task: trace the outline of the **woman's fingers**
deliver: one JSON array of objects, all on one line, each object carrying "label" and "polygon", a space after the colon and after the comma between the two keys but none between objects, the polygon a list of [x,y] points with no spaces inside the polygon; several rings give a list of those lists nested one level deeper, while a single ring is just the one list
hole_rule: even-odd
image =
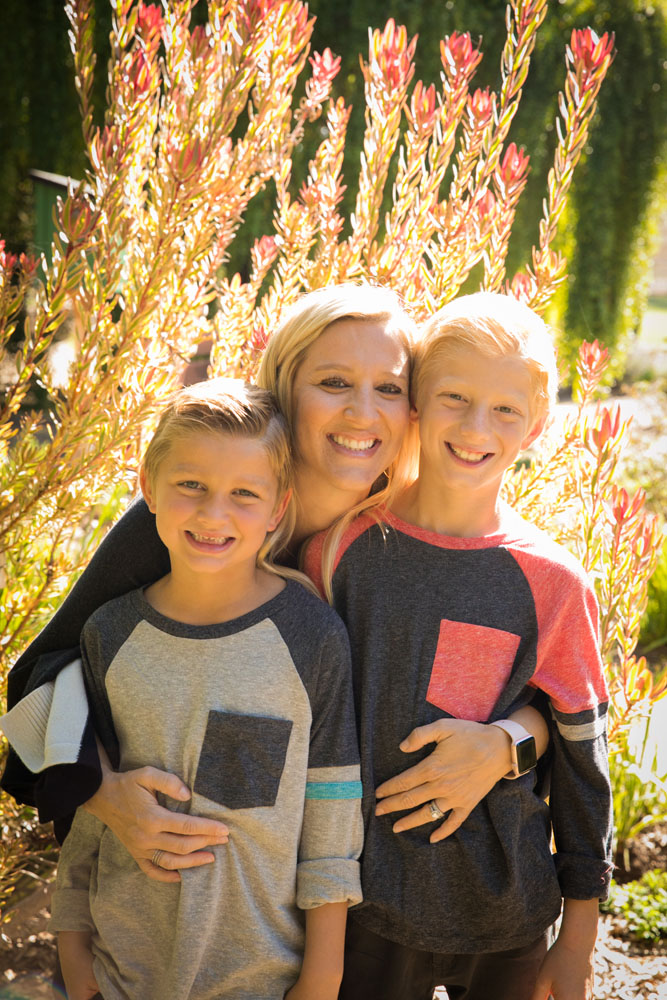
[{"label": "woman's fingers", "polygon": [[[401,810],[414,808],[434,798],[436,794],[423,769],[418,773],[419,765],[386,782],[376,790],[376,796],[380,800],[376,807],[376,815],[382,815]],[[414,783],[421,779],[421,784]]]},{"label": "woman's fingers", "polygon": [[401,818],[395,822],[392,828],[396,834],[428,823],[432,824],[434,821],[430,806],[431,801],[435,801],[440,811],[447,814],[443,823],[432,831],[429,838],[431,843],[437,843],[447,837],[458,829],[471,812],[468,808],[450,808],[444,798],[438,797],[434,799],[432,797],[425,805]]},{"label": "woman's fingers", "polygon": [[[167,863],[163,867],[167,870],[210,863],[214,858],[210,852],[201,849],[227,842],[229,832],[226,825],[214,820],[173,811],[160,805],[155,798],[158,792],[180,801],[188,800],[191,792],[178,777],[151,767],[145,767],[134,771],[107,774],[98,792],[85,806],[112,830],[144,871],[160,881],[178,881],[172,877],[167,878],[150,868],[155,850],[166,851]],[[192,861],[183,862],[192,855]]]},{"label": "woman's fingers", "polygon": [[442,824],[432,832],[429,839],[431,843],[436,843],[443,840],[457,830],[469,815],[471,810],[463,808],[453,808]]},{"label": "woman's fingers", "polygon": [[178,870],[169,870],[153,865],[152,862],[145,859],[135,859],[139,867],[147,876],[153,880],[161,882],[180,882],[181,878]]},{"label": "woman's fingers", "polygon": [[146,766],[126,774],[132,774],[137,785],[153,793],[159,792],[180,801],[186,801],[190,799],[191,793],[187,785],[176,775],[163,771],[151,766]]}]

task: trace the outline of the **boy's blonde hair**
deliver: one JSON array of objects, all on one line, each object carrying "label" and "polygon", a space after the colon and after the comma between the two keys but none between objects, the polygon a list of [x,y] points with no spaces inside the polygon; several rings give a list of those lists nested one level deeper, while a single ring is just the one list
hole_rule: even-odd
[{"label": "boy's blonde hair", "polygon": [[460,345],[471,347],[491,357],[496,357],[514,354],[524,360],[533,382],[534,394],[532,417],[534,421],[550,417],[557,399],[558,377],[555,349],[551,332],[543,320],[531,309],[511,296],[490,292],[479,292],[454,299],[438,311],[423,325],[421,338],[416,348],[413,375],[414,399],[418,406],[425,378],[430,371]]},{"label": "boy's blonde hair", "polygon": [[[352,319],[361,323],[382,323],[389,334],[395,334],[407,352],[411,368],[417,334],[416,324],[403,307],[397,294],[391,289],[364,283],[343,283],[324,287],[302,295],[291,307],[278,328],[271,334],[258,371],[257,383],[273,392],[292,427],[295,413],[294,384],[297,372],[310,347],[327,329],[338,321]],[[329,531],[323,552],[322,569],[327,597],[331,599],[330,586],[332,569],[338,542],[348,524],[363,511],[371,513],[381,506],[389,504],[398,493],[417,476],[419,450],[416,430],[411,423],[399,453],[369,496],[336,520]]]},{"label": "boy's blonde hair", "polygon": [[[142,465],[148,483],[153,485],[160,466],[175,440],[192,432],[223,433],[258,441],[263,445],[277,483],[277,500],[281,500],[292,485],[292,464],[289,429],[273,395],[266,390],[237,379],[218,377],[181,388],[172,395],[161,414],[158,425],[145,453]],[[304,575],[288,568],[275,565],[274,560],[286,548],[294,529],[295,519],[295,501],[291,497],[286,510],[278,526],[268,534],[257,556],[257,567],[287,578],[293,578],[313,589],[311,584]]]}]

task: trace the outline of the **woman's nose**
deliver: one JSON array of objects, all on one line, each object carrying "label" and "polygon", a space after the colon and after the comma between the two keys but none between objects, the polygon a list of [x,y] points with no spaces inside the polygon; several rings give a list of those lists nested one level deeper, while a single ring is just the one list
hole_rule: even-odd
[{"label": "woman's nose", "polygon": [[345,415],[352,419],[359,421],[372,421],[375,417],[376,411],[373,388],[361,386],[354,389],[351,394],[344,409]]}]

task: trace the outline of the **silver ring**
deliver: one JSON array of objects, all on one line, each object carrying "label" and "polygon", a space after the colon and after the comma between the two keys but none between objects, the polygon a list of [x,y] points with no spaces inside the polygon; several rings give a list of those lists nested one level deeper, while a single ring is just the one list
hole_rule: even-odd
[{"label": "silver ring", "polygon": [[159,868],[162,868],[160,861],[161,858],[165,852],[162,850],[156,849],[154,852],[151,860],[153,865]]},{"label": "silver ring", "polygon": [[434,799],[428,803],[428,807],[432,818],[435,821],[445,818],[445,813],[441,810],[437,804],[437,801]]}]

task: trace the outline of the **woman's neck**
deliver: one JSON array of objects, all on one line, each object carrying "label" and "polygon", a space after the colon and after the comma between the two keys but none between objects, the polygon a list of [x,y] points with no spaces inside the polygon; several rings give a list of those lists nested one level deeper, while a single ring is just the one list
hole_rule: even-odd
[{"label": "woman's neck", "polygon": [[358,494],[332,489],[330,484],[323,483],[319,477],[310,477],[307,472],[297,469],[295,473],[296,523],[290,546],[293,550],[312,534],[330,527],[332,523],[366,497],[367,493],[362,491]]}]

